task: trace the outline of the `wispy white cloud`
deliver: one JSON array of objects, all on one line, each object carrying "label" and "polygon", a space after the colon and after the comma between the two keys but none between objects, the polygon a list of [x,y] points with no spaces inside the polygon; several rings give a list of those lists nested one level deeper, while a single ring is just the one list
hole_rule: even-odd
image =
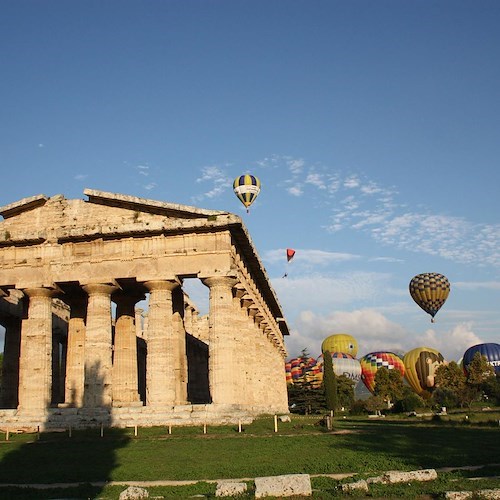
[{"label": "wispy white cloud", "polygon": [[326,185],[324,177],[320,174],[315,172],[312,172],[307,175],[305,181],[307,184],[311,184],[322,190],[326,189]]},{"label": "wispy white cloud", "polygon": [[294,196],[299,197],[303,194],[303,191],[300,185],[296,185],[291,187],[290,187],[287,189],[288,193]]},{"label": "wispy white cloud", "polygon": [[78,174],[76,175],[75,175],[74,179],[78,181],[82,181],[86,179],[87,177],[88,179],[88,174]]},{"label": "wispy white cloud", "polygon": [[360,187],[360,180],[357,175],[352,175],[345,179],[343,183],[344,187],[349,188],[347,189],[352,189]]},{"label": "wispy white cloud", "polygon": [[293,267],[288,273],[288,278],[284,279],[280,278],[272,279],[272,285],[276,291],[284,308],[287,320],[292,321],[299,312],[305,309],[308,302],[304,298],[313,298],[314,306],[316,311],[324,311],[341,310],[347,308],[357,308],[378,302],[382,299],[387,300],[390,296],[400,297],[400,291],[392,288],[390,284],[391,277],[388,273],[356,271],[349,273],[344,272],[329,276],[324,273],[310,271],[299,277],[294,276],[296,264],[294,258]]},{"label": "wispy white cloud", "polygon": [[217,197],[231,187],[232,183],[232,178],[228,176],[222,168],[216,165],[202,167],[201,176],[196,179],[196,183],[207,183],[212,187],[203,193],[192,198],[195,201],[200,201],[206,198],[212,199]]},{"label": "wispy white cloud", "polygon": [[139,174],[145,176],[149,176],[149,166],[143,165],[137,165],[135,168],[138,170]]},{"label": "wispy white cloud", "polygon": [[[360,255],[345,253],[333,252],[311,249],[295,249],[296,251],[293,262],[298,264],[303,263],[310,265],[327,265],[338,262],[344,262],[359,259]],[[286,248],[281,249],[277,249],[264,252],[263,257],[264,262],[272,264],[282,262],[286,259]]]},{"label": "wispy white cloud", "polygon": [[500,290],[500,281],[474,282],[469,282],[457,281],[453,283],[453,286],[459,289],[468,290],[478,290],[482,289],[495,290]]},{"label": "wispy white cloud", "polygon": [[321,203],[321,192],[325,203],[328,197],[335,197],[335,208],[331,209],[329,221],[321,226],[329,232],[337,232],[345,230],[360,231],[368,234],[378,242],[393,248],[436,256],[459,263],[483,265],[500,266],[500,224],[481,224],[473,223],[464,218],[431,212],[425,213],[421,209],[412,211],[406,204],[397,200],[397,191],[392,187],[385,187],[358,174],[343,175],[341,171],[332,172],[328,169],[316,166],[309,166],[305,160],[276,155],[261,163],[268,165],[280,166],[291,175],[281,183],[288,194],[296,197],[304,195],[306,186],[317,190],[314,197],[315,203]]},{"label": "wispy white cloud", "polygon": [[148,191],[154,189],[157,185],[157,183],[153,182],[143,185],[143,188]]}]

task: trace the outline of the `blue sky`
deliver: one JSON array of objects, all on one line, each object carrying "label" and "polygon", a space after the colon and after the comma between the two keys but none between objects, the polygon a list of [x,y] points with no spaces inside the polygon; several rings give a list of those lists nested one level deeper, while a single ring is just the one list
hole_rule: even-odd
[{"label": "blue sky", "polygon": [[[0,22],[0,166],[3,179],[0,206],[40,193],[83,199],[84,187],[238,213],[242,217],[272,281],[292,333],[285,341],[291,357],[304,348],[317,357],[322,339],[332,333],[347,332],[358,338],[361,355],[378,348],[402,352],[421,345],[437,348],[449,359],[458,359],[468,346],[481,342],[500,342],[500,233],[498,188],[500,176],[500,4],[496,1],[313,0],[43,1],[3,1]],[[451,295],[433,325],[408,294],[408,282],[415,274],[432,271],[446,274],[452,285]],[[233,178],[248,171],[261,178],[263,189],[247,215],[231,190]],[[296,248],[295,260],[286,265],[285,248]]]}]

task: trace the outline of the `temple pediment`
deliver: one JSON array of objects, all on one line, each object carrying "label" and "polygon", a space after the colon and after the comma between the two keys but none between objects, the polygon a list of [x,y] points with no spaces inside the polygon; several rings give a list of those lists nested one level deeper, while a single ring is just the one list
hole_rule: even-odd
[{"label": "temple pediment", "polygon": [[21,200],[0,208],[0,214],[5,218],[0,224],[0,244],[13,244],[17,241],[23,242],[60,241],[91,239],[102,236],[106,238],[140,234],[145,232],[149,234],[192,230],[209,229],[222,225],[242,223],[237,215],[222,211],[201,209],[196,207],[147,199],[126,195],[87,189],[83,192],[89,200],[67,199],[61,195],[49,197],[42,194]]}]

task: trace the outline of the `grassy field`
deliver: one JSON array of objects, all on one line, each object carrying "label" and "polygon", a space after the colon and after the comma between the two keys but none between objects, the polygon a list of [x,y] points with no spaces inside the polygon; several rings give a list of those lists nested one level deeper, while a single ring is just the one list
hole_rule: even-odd
[{"label": "grassy field", "polygon": [[[273,417],[264,418],[244,427],[240,434],[237,427],[208,427],[206,435],[201,427],[173,428],[170,435],[167,428],[140,428],[135,436],[134,429],[105,429],[102,438],[99,429],[73,432],[71,437],[66,433],[18,434],[0,442],[0,483],[20,484],[33,483],[84,483],[120,481],[197,480],[198,484],[182,486],[150,488],[150,495],[162,495],[168,498],[185,498],[197,494],[213,497],[216,485],[205,481],[226,478],[242,478],[295,473],[306,473],[312,475],[354,473],[360,478],[376,475],[388,470],[415,470],[425,468],[459,467],[500,464],[500,411],[444,416],[432,419],[406,418],[399,419],[337,418],[331,433],[320,422],[320,417],[306,417],[292,416],[292,422],[280,423],[275,433]],[[437,495],[447,482],[455,486],[451,489],[491,488],[500,486],[498,479],[466,480],[467,475],[500,475],[500,466],[491,466],[478,472],[457,471],[440,474],[439,481],[404,489],[404,498],[414,494]],[[117,498],[124,486],[92,486],[88,484],[61,491],[0,488],[0,498]],[[326,477],[313,477],[316,498],[340,498],[338,488],[339,480]],[[391,487],[377,486],[374,495],[381,497],[401,497],[400,487]]]}]

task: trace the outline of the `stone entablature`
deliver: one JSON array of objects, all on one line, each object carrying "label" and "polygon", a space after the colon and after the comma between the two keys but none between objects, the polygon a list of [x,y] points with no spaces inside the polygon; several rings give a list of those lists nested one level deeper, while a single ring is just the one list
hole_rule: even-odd
[{"label": "stone entablature", "polygon": [[[143,420],[147,420],[148,408],[156,415],[168,414],[171,409],[202,402],[214,416],[225,412],[224,408],[236,408],[249,414],[288,411],[283,359],[287,356],[282,336],[289,334],[281,308],[248,234],[240,218],[233,214],[85,189],[88,200],[67,200],[61,194],[50,198],[40,195],[14,203],[0,209],[4,219],[0,224],[0,322],[6,329],[4,373],[8,382],[2,389],[3,406],[12,407],[15,398],[18,418],[43,420],[49,408],[72,409],[71,419],[88,412],[119,407],[122,414],[127,415],[126,408],[142,407]],[[209,315],[202,318],[182,289],[183,279],[198,278],[209,288]],[[136,304],[148,296],[148,312],[136,311]]]}]

